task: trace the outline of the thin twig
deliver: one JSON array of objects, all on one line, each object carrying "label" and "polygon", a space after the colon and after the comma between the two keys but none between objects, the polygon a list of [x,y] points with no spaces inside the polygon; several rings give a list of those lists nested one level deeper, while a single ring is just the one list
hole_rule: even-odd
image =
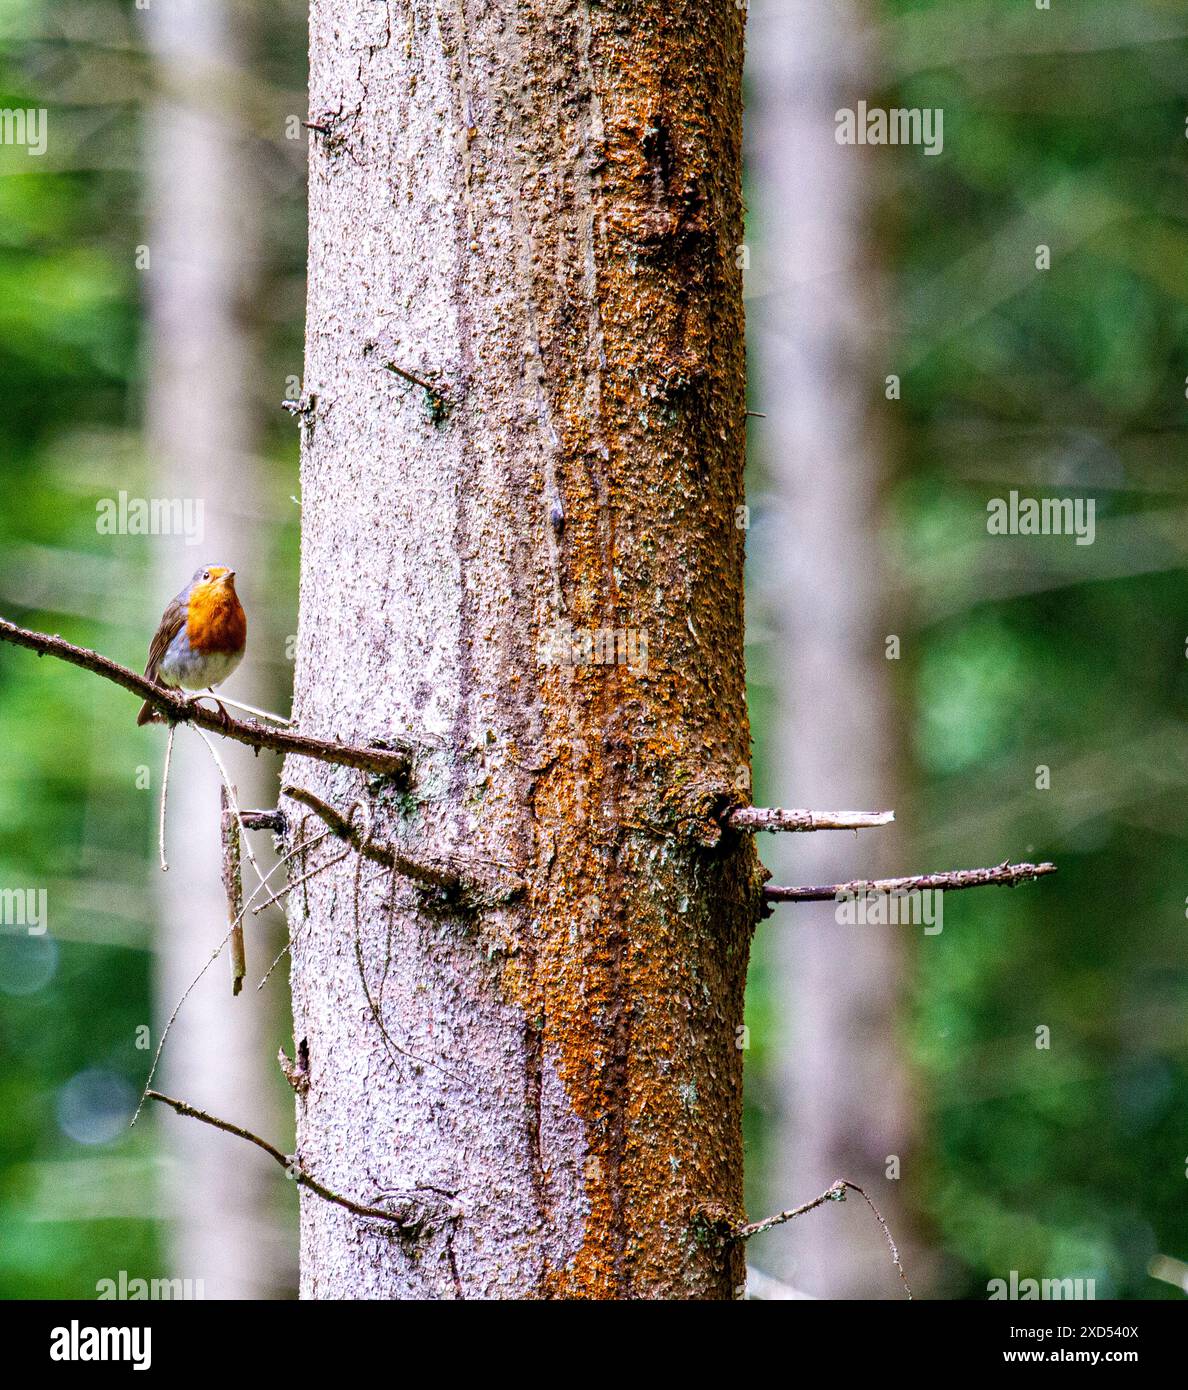
[{"label": "thin twig", "polygon": [[[286,940],[256,987],[257,991],[262,990],[283,958],[291,949],[296,935],[302,929],[299,925],[296,933],[290,928]],[[302,847],[301,868],[303,873],[308,867],[308,857],[307,824],[311,814],[305,810],[301,816],[295,838],[298,846]],[[305,919],[309,918],[308,888],[305,888]],[[331,832],[327,829],[322,831],[315,839],[315,843],[329,836]],[[288,818],[279,808],[277,813],[287,822]]]},{"label": "thin twig", "polygon": [[220,703],[234,708],[257,717],[269,720],[286,727],[290,727],[293,719],[233,699],[221,693],[214,698]]},{"label": "thin twig", "polygon": [[355,812],[359,811],[365,817],[365,829],[361,832],[355,864],[353,900],[354,918],[354,950],[357,969],[365,999],[385,1045],[394,1063],[399,1066],[398,1057],[402,1056],[419,1064],[433,1067],[456,1081],[467,1084],[460,1076],[439,1064],[412,1052],[395,1043],[390,1036],[380,1010],[373,998],[367,978],[362,946],[360,895],[362,883],[362,870],[373,831],[373,820],[370,808],[366,803],[356,800],[350,808],[348,825],[353,832]]},{"label": "thin twig", "polygon": [[839,1179],[825,1191],[813,1199],[794,1208],[785,1210],[761,1221],[742,1225],[733,1233],[737,1240],[747,1240],[777,1226],[807,1213],[823,1205],[827,1202],[844,1200],[845,1183]]},{"label": "thin twig", "polygon": [[[342,861],[350,853],[349,849],[325,864],[304,874],[287,888],[279,891],[274,897],[277,902],[293,888],[300,886],[324,870]],[[291,949],[295,940],[291,935],[274,958],[265,974],[256,986],[257,990],[261,990],[267,983],[271,975],[284,957]],[[311,845],[330,835],[332,831],[326,830],[313,838]],[[377,873],[373,878],[368,880],[366,886],[370,887],[382,877],[383,873]]]},{"label": "thin twig", "polygon": [[291,950],[292,944],[291,939],[284,943],[281,949],[274,958],[265,974],[256,986],[257,991],[262,990],[281,961],[287,953]]},{"label": "thin twig", "polygon": [[169,775],[176,726],[170,724],[162,776],[162,787],[159,817],[159,857],[161,870],[167,873],[169,868],[166,856],[166,818]]},{"label": "thin twig", "polygon": [[322,1198],[362,1217],[381,1220],[404,1227],[408,1224],[406,1215],[359,1203],[334,1191],[318,1181],[306,1170],[297,1155],[286,1155],[268,1141],[250,1131],[155,1090],[148,1090],[147,1098],[166,1104],[181,1116],[195,1119],[222,1131],[250,1142],[272,1157],[297,1184],[306,1188]]},{"label": "thin twig", "polygon": [[786,1210],[759,1222],[741,1225],[732,1233],[735,1239],[744,1241],[809,1212],[831,1201],[845,1201],[847,1190],[854,1191],[863,1198],[882,1227],[893,1261],[905,1288],[909,1301],[914,1296],[902,1265],[896,1244],[886,1221],[877,1207],[863,1188],[847,1180],[838,1179],[827,1190],[811,1200],[797,1207]]},{"label": "thin twig", "polygon": [[185,1002],[214,962],[218,959],[231,936],[232,926],[221,940],[183,992],[167,1021],[157,1045],[144,1088],[130,1123],[130,1127],[135,1125],[143,1108],[145,1101],[151,1094],[149,1088],[155,1076],[165,1044],[173,1026]]},{"label": "thin twig", "polygon": [[1057,872],[1057,866],[1049,862],[1037,864],[1025,863],[1011,864],[1006,860],[1000,866],[954,871],[911,877],[853,881],[829,885],[800,887],[769,885],[762,890],[764,900],[769,903],[782,902],[826,901],[881,894],[898,894],[929,890],[950,892],[990,885],[1011,886]]},{"label": "thin twig", "polygon": [[427,408],[434,423],[440,423],[447,415],[449,408],[449,402],[444,390],[436,386],[392,362],[384,362],[385,368],[409,383],[424,391]]},{"label": "thin twig", "polygon": [[440,396],[440,391],[425,380],[393,362],[384,362],[385,368],[396,374],[411,384],[418,387],[433,396]]},{"label": "thin twig", "polygon": [[749,806],[733,808],[726,816],[726,823],[734,829],[742,831],[764,831],[809,832],[827,830],[855,830],[880,827],[894,822],[894,811],[868,812],[846,811],[827,812],[798,809],[764,808]]},{"label": "thin twig", "polygon": [[[319,868],[304,873],[288,887],[274,895],[274,900],[278,901],[293,888],[305,884],[318,873],[340,862],[347,857],[348,849]],[[290,933],[289,938],[283,945],[256,986],[257,991],[262,990],[285,955],[290,952],[295,940],[294,934]],[[329,829],[322,831],[303,846],[306,850],[332,834]],[[306,913],[308,916],[308,902],[306,902]],[[308,861],[303,855],[303,864]],[[303,817],[302,830],[305,823]]]},{"label": "thin twig", "polygon": [[[195,727],[195,731],[206,745],[221,776],[223,787],[227,795],[231,809],[238,823],[239,809],[236,790],[230,779],[227,769],[214,744],[202,729]],[[262,884],[264,877],[251,846],[250,840],[243,840],[242,845],[258,879]]]},{"label": "thin twig", "polygon": [[[267,884],[268,880],[286,864],[292,857],[307,847],[303,844],[296,846],[279,860],[268,872],[246,900],[237,922],[232,923],[226,933],[186,988],[177,1002],[163,1030],[153,1057],[148,1076],[135,1112],[130,1123],[134,1126],[140,1114],[159,1063],[164,1047],[173,1025],[186,1001],[212,964],[218,959],[231,937],[231,933],[257,895]],[[326,831],[316,838],[322,838],[330,833]]]},{"label": "thin twig", "polygon": [[320,761],[402,778],[408,777],[416,749],[410,740],[387,739],[388,746],[352,746],[250,721],[240,721],[200,706],[178,691],[157,685],[132,670],[97,653],[53,636],[25,629],[0,618],[0,639],[88,670],[132,692],[165,716],[171,722],[186,722],[255,748],[302,755]]},{"label": "thin twig", "polygon": [[[349,846],[341,854],[321,865],[303,874],[297,879],[290,882],[283,888],[275,891],[261,903],[252,909],[254,915],[258,915],[268,907],[279,901],[294,889],[347,858],[351,852]],[[327,836],[333,832],[329,830],[323,832],[323,836]]]}]

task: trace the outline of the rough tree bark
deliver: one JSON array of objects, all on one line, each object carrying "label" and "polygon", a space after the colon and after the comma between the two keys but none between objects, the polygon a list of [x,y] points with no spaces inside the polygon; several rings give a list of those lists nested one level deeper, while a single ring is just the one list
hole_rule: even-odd
[{"label": "rough tree bark", "polygon": [[[731,1297],[743,1282],[742,1252],[720,1234],[721,1221],[741,1217],[741,1053],[735,1045],[761,877],[748,836],[720,835],[714,813],[745,796],[749,750],[742,663],[743,346],[739,246],[742,11],[732,0],[406,6],[315,0],[311,16],[310,269],[302,460],[303,548],[296,710],[303,729],[359,741],[412,732],[431,738],[410,789],[292,757],[285,772],[372,835],[421,858],[451,858],[475,884],[461,901],[350,855],[290,895],[295,1032],[310,1073],[298,1086],[300,1155],[331,1188],[408,1213],[402,1233],[303,1194],[303,1294],[326,1297]],[[321,824],[287,799],[291,839]],[[309,850],[306,872],[341,851],[333,839]]]}]

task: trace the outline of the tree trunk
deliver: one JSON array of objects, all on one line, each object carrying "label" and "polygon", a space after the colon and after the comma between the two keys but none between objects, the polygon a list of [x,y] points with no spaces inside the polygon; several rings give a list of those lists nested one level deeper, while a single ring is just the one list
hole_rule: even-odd
[{"label": "tree trunk", "polygon": [[[298,1097],[301,1160],[329,1187],[409,1213],[403,1234],[302,1192],[303,1293],[323,1297],[732,1297],[742,1282],[742,1256],[720,1224],[741,1217],[741,1053],[736,1044],[760,876],[750,842],[718,831],[716,812],[747,794],[749,751],[742,658],[743,337],[739,270],[742,11],[730,0],[400,8],[315,0],[311,17],[310,276],[302,463],[303,549],[296,706],[302,728],[359,742],[412,733],[427,739],[411,788],[294,758],[285,771],[380,842],[457,867],[472,884],[461,900],[350,855],[291,893],[295,1037],[308,1048],[310,1080]],[[307,872],[342,851],[333,839],[309,850]],[[288,800],[291,836],[321,825]]]},{"label": "tree trunk", "polygon": [[[869,93],[873,79],[863,41],[867,7],[837,0],[810,0],[793,11],[756,13],[749,64],[754,103],[750,150],[762,238],[753,276],[761,296],[751,310],[760,371],[760,437],[770,481],[772,553],[758,599],[772,631],[770,670],[774,682],[772,736],[764,757],[763,800],[809,806],[884,809],[897,805],[893,751],[901,742],[885,640],[890,630],[884,599],[892,584],[880,550],[887,447],[871,407],[886,369],[868,346],[883,309],[876,252],[869,240],[875,173],[863,151],[835,144],[834,112]],[[777,1209],[795,1204],[842,1176],[866,1187],[903,1244],[907,1228],[892,1156],[904,1164],[912,1130],[907,1067],[897,1036],[905,926],[839,927],[830,903],[786,908],[766,939],[784,1030],[775,1095],[775,1140],[766,1196]],[[851,1203],[843,1216],[792,1223],[753,1253],[763,1269],[820,1298],[900,1297],[902,1291],[876,1223]],[[772,873],[779,881],[826,882],[903,872],[895,827],[853,835],[782,836],[771,848]]]},{"label": "tree trunk", "polygon": [[[266,704],[277,695],[261,677],[265,654],[281,644],[268,638],[267,577],[251,563],[255,515],[263,510],[258,462],[259,422],[252,390],[259,364],[243,312],[258,292],[260,238],[252,174],[226,93],[239,61],[227,0],[174,0],[145,14],[158,96],[148,116],[150,203],[148,293],[151,317],[146,405],[158,496],[198,499],[204,503],[204,539],[196,546],[175,535],[157,539],[153,619],[200,565],[217,561],[239,567],[251,626],[251,654],[231,693]],[[207,1298],[261,1298],[292,1289],[294,1258],[277,1213],[274,1172],[266,1157],[239,1153],[217,1132],[198,1125],[169,1125],[172,1265],[177,1276],[202,1280]],[[220,884],[219,816],[220,774],[196,733],[178,729],[171,779],[167,875],[157,875],[161,925],[156,992],[160,1028],[225,928],[227,910]],[[206,1108],[275,1135],[283,1113],[272,1079],[274,1046],[270,1000],[250,990],[233,999],[226,966],[208,971],[178,1017],[162,1062],[167,1088]],[[272,768],[239,748],[224,753],[244,806],[259,805],[276,779]],[[257,980],[268,964],[262,928],[250,918],[249,963]]]}]

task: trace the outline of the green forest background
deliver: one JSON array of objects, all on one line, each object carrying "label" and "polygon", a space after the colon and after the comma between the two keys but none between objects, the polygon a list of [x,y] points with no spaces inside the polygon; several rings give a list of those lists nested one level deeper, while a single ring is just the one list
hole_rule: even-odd
[{"label": "green forest background", "polygon": [[[926,1182],[917,1213],[924,1240],[942,1254],[939,1296],[978,1297],[1004,1271],[1096,1277],[1098,1297],[1179,1297],[1147,1271],[1157,1253],[1188,1260],[1188,1018],[1185,1011],[1185,716],[1188,674],[1184,442],[1188,413],[1188,11],[1183,4],[1081,4],[1049,19],[1068,44],[1032,50],[1029,6],[904,0],[879,7],[889,86],[871,100],[946,110],[944,157],[894,156],[878,207],[904,367],[885,540],[903,582],[900,681],[912,815],[936,868],[985,862],[987,843],[1057,860],[1061,875],[1042,890],[980,894],[975,930],[948,931],[913,958],[904,1028],[923,1101]],[[118,1269],[166,1274],[164,1225],[148,1199],[156,1157],[154,1124],[125,1127],[147,1065],[133,1039],[151,1010],[155,794],[136,788],[136,768],[160,760],[160,731],[135,729],[133,702],[111,684],[0,647],[0,886],[47,886],[52,928],[45,936],[0,933],[0,1296],[88,1296]],[[0,615],[139,664],[166,597],[153,586],[149,538],[97,534],[97,497],[153,494],[144,443],[144,275],[134,264],[147,216],[141,139],[150,80],[134,5],[0,0],[0,107],[48,107],[55,139],[43,160],[0,145]],[[252,143],[268,182],[268,293],[256,324],[271,365],[258,384],[270,421],[265,463],[275,507],[243,585],[249,610],[275,609],[275,631],[295,631],[297,429],[278,406],[301,362],[305,142],[285,139],[285,118],[304,109],[304,7],[287,0],[257,15],[252,67],[261,80]],[[1091,548],[1036,540],[1025,568],[985,543],[985,500],[1043,477],[1052,490],[1096,497],[1097,541]],[[762,1095],[769,980],[761,968],[752,976],[750,1078]],[[1002,1040],[1032,1034],[1039,1019],[1061,1044],[1042,1056]],[[1052,243],[1052,269],[1036,275],[1016,247]],[[763,1153],[764,1107],[748,1108],[748,1147]],[[1020,792],[1039,763],[1053,767],[1051,791]],[[765,704],[753,704],[761,801]]]}]

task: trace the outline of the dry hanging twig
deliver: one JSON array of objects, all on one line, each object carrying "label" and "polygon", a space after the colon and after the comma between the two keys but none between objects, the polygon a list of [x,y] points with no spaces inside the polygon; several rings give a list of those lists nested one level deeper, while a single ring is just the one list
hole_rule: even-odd
[{"label": "dry hanging twig", "polygon": [[[194,728],[196,732],[208,749],[219,773],[231,808],[238,821],[239,811],[237,794],[226,767],[215,746],[202,729]],[[263,882],[264,877],[249,841],[242,841],[242,845],[259,882]]]},{"label": "dry hanging twig", "polygon": [[[235,922],[213,950],[181,995],[164,1027],[153,1058],[142,1094],[130,1123],[134,1125],[139,1117],[157,1069],[166,1041],[179,1014],[187,999],[200,982],[210,967],[220,956],[238,922]],[[263,877],[246,901],[238,919],[242,921],[243,915],[258,893],[267,886],[267,881],[293,857],[308,847],[303,843],[295,847],[280,859]],[[315,841],[328,835],[327,831],[316,837]]]},{"label": "dry hanging twig", "polygon": [[166,873],[169,867],[166,856],[166,819],[169,778],[175,731],[175,726],[170,724],[163,768],[159,820],[159,859],[161,870]]},{"label": "dry hanging twig", "polygon": [[233,997],[240,993],[246,973],[246,955],[242,920],[243,914],[241,864],[241,834],[239,817],[232,807],[226,785],[220,788],[222,860],[222,880],[227,902],[228,921],[230,929],[230,954]]}]

